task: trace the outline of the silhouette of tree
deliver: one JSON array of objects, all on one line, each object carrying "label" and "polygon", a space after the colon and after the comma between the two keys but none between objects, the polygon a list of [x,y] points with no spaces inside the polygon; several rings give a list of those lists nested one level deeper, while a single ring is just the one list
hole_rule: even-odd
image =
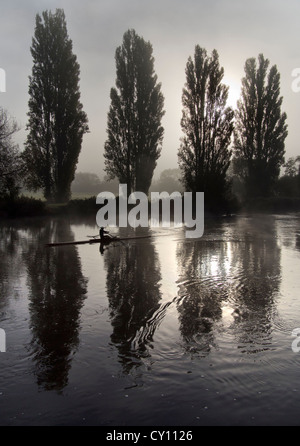
[{"label": "silhouette of tree", "polygon": [[96,195],[100,192],[101,184],[100,178],[95,174],[94,173],[86,172],[78,172],[76,174],[73,182],[71,188],[72,193],[81,193],[92,194]]},{"label": "silhouette of tree", "polygon": [[276,186],[276,191],[279,196],[287,197],[291,198],[292,197],[299,197],[300,191],[300,156],[295,157],[290,157],[284,165],[284,171],[283,176],[280,177]]},{"label": "silhouette of tree", "polygon": [[12,137],[19,129],[17,124],[14,119],[12,119],[4,109],[0,108],[0,198],[7,198],[14,199],[18,194],[21,186],[22,170],[22,163],[18,146],[13,142]]},{"label": "silhouette of tree", "polygon": [[298,157],[290,157],[283,166],[285,169],[284,175],[290,177],[295,177],[299,175],[300,171],[300,156],[296,156]]},{"label": "silhouette of tree", "polygon": [[181,192],[183,192],[183,186],[180,180],[181,178],[181,174],[180,169],[165,169],[161,174],[158,180],[152,182],[150,189],[150,192],[164,192],[164,191],[170,194],[171,194],[176,191]]},{"label": "silhouette of tree", "polygon": [[228,96],[228,87],[221,83],[225,70],[219,66],[219,55],[215,49],[209,58],[206,50],[197,45],[195,48],[194,61],[190,56],[186,66],[186,82],[182,97],[183,111],[181,125],[184,135],[178,154],[179,158],[179,165],[182,171],[185,189],[194,192],[205,192],[206,203],[219,204],[225,196],[227,191],[227,182],[226,175],[230,162],[231,152],[228,148],[230,143],[233,130],[233,123],[234,111],[229,107],[225,108]]},{"label": "silhouette of tree", "polygon": [[280,97],[280,75],[275,64],[267,73],[270,61],[260,54],[258,58],[258,65],[254,58],[247,59],[245,66],[245,76],[242,80],[242,91],[241,98],[238,102],[238,108],[236,114],[235,147],[235,156],[247,161],[247,169],[243,171],[247,197],[268,196],[273,192],[275,183],[279,176],[280,167],[284,164],[285,140],[288,134],[286,121],[287,117],[285,113],[281,113],[282,97]]},{"label": "silhouette of tree", "polygon": [[46,11],[36,17],[36,26],[31,48],[31,52],[33,59],[33,67],[29,87],[29,122],[27,127],[30,131],[27,139],[24,157],[29,172],[28,179],[28,185],[32,190],[43,189],[46,200],[61,202],[67,201],[70,197],[70,187],[73,180],[82,142],[83,134],[88,131],[87,117],[83,110],[80,102],[79,81],[80,68],[76,58],[72,51],[72,41],[68,38],[65,16],[63,9],[57,9],[55,14]]},{"label": "silhouette of tree", "polygon": [[161,125],[161,120],[164,114],[163,108],[164,100],[161,90],[161,84],[157,83],[157,77],[154,72],[154,62],[152,45],[137,35],[134,30],[129,30],[124,34],[122,46],[118,47],[115,54],[117,75],[116,88],[112,88],[110,93],[111,103],[108,118],[107,130],[108,138],[105,144],[105,157],[106,171],[111,179],[117,177],[121,183],[127,184],[129,194],[135,190],[147,193],[150,186],[157,159],[160,155],[164,129]]}]

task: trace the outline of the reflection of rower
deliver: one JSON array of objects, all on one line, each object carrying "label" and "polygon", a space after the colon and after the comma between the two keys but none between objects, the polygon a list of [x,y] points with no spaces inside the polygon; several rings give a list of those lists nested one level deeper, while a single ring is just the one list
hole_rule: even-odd
[{"label": "reflection of rower", "polygon": [[104,243],[107,238],[110,238],[109,233],[109,232],[104,230],[104,227],[101,227],[99,231],[100,238],[101,242],[100,243],[100,247],[99,249],[101,254],[103,255],[104,251]]},{"label": "reflection of rower", "polygon": [[101,255],[103,255],[105,248],[104,249],[104,244],[102,243],[100,243],[99,252],[100,250]]}]

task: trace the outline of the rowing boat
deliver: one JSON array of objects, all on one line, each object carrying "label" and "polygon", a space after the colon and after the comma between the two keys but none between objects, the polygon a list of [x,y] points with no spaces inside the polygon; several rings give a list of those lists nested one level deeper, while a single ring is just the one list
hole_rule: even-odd
[{"label": "rowing boat", "polygon": [[46,244],[47,247],[66,246],[69,245],[73,245],[94,244],[98,244],[96,243],[107,245],[113,242],[120,242],[139,239],[149,238],[152,236],[137,236],[135,237],[120,238],[118,237],[105,237],[103,241],[99,238],[94,238],[90,240],[76,241],[59,242],[51,243]]}]

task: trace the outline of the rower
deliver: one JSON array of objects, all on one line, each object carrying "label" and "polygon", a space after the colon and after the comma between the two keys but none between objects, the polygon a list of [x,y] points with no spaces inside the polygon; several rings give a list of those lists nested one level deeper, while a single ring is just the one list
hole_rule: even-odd
[{"label": "rower", "polygon": [[109,234],[109,232],[104,230],[104,227],[101,227],[99,233],[101,241],[104,241],[105,239],[105,234]]}]

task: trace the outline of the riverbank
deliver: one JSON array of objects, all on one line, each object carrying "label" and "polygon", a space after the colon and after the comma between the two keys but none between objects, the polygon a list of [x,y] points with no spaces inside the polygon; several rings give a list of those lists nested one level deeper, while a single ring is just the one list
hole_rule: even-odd
[{"label": "riverbank", "polygon": [[[9,219],[48,216],[56,216],[67,215],[71,216],[96,215],[100,207],[96,202],[96,196],[80,199],[71,199],[68,203],[56,204],[49,204],[42,200],[30,197],[22,196],[15,200],[10,202],[0,202],[0,219]],[[296,212],[300,212],[300,198],[280,197],[275,197],[271,198],[261,198],[249,200],[245,203],[241,204],[234,202],[223,208],[218,212],[211,211],[207,205],[205,207],[205,213],[213,216],[252,213],[262,213],[275,214]]]}]

